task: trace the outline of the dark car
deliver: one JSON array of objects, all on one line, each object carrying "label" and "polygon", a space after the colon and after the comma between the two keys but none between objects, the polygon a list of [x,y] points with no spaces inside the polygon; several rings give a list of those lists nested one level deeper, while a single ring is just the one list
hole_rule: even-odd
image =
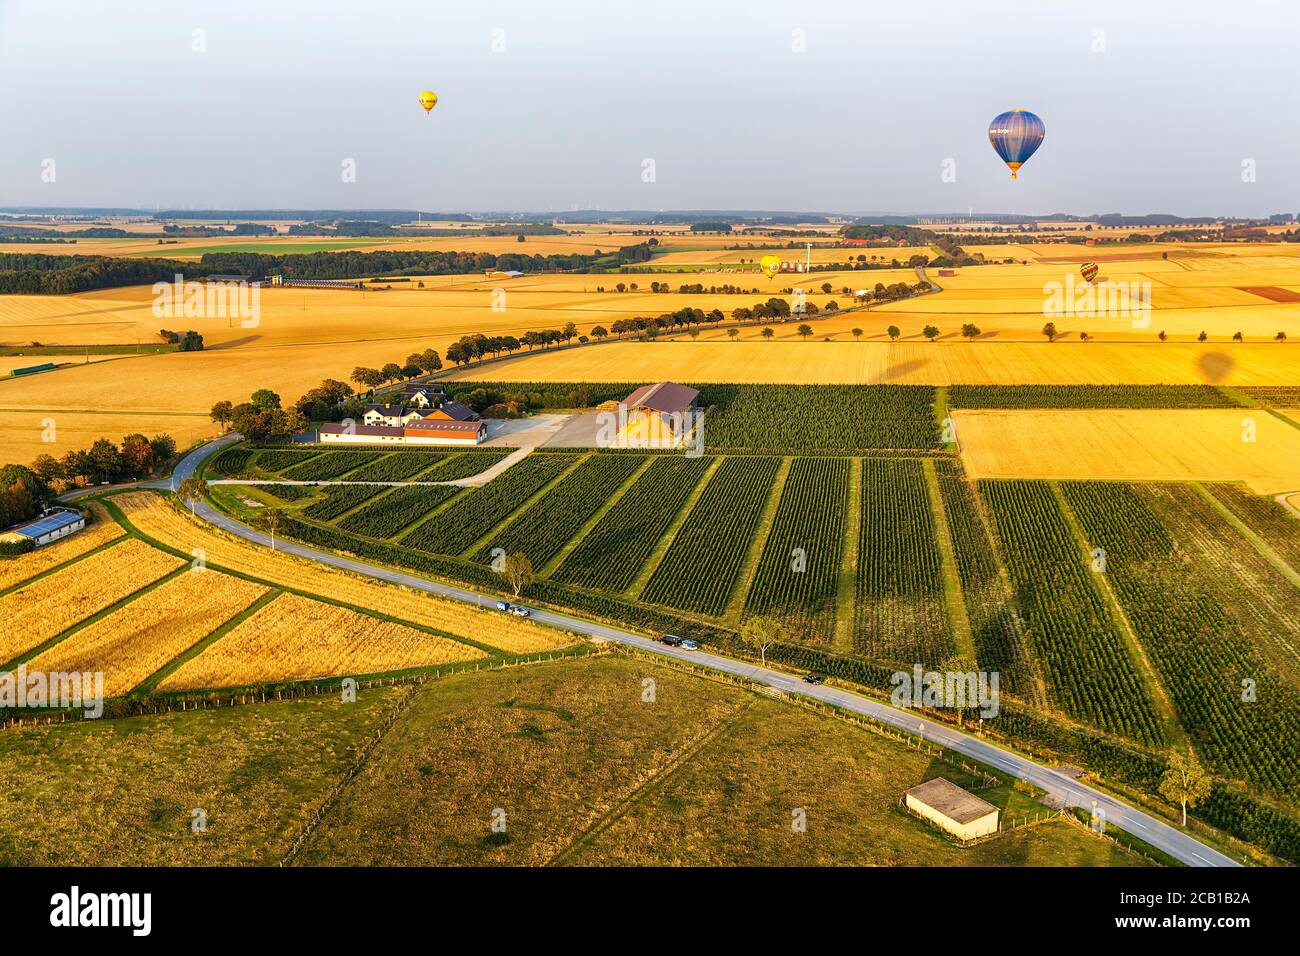
[{"label": "dark car", "polygon": [[676,647],[680,647],[683,642],[683,638],[672,634],[664,634],[659,637],[660,642],[666,645]]},{"label": "dark car", "polygon": [[815,673],[809,673],[803,676],[802,680],[807,683],[815,685],[819,685],[824,684],[826,679],[824,675],[820,675]]}]

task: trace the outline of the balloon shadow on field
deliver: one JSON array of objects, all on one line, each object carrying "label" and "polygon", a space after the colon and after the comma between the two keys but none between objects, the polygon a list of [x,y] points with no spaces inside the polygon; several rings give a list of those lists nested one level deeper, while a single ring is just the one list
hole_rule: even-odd
[{"label": "balloon shadow on field", "polygon": [[1222,382],[1227,376],[1235,364],[1232,357],[1221,352],[1211,352],[1199,356],[1197,360],[1197,366],[1204,381],[1213,384]]},{"label": "balloon shadow on field", "polygon": [[928,363],[920,360],[911,360],[892,365],[885,369],[875,379],[875,384],[881,384],[903,378],[927,367]]}]

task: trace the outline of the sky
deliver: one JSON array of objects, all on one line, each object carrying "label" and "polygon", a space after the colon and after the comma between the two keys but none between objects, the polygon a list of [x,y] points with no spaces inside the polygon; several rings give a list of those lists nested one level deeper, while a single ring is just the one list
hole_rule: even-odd
[{"label": "sky", "polygon": [[[1292,0],[1130,0],[926,3],[801,0],[478,0],[474,3],[300,0],[0,0],[0,205],[196,208],[405,208],[432,211],[508,211],[749,209],[894,213],[988,211],[1258,216],[1300,210],[1300,128],[1293,105],[1300,4]],[[1033,110],[1047,124],[1045,142],[1014,183],[986,139],[990,119],[1012,107]],[[426,87],[439,93],[439,105],[427,116],[416,99]]]}]

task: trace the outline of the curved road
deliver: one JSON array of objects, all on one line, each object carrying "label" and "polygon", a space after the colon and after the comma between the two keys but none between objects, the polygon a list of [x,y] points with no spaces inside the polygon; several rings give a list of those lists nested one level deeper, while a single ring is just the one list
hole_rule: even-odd
[{"label": "curved road", "polygon": [[[1025,780],[1068,805],[1104,811],[1107,821],[1190,866],[1240,866],[1236,861],[1161,820],[1055,770],[978,737],[971,736],[908,711],[835,687],[805,684],[798,676],[712,654],[670,647],[639,634],[536,608],[532,619],[565,630],[618,643],[726,673],[783,691],[836,706],[924,738],[969,758]],[[293,541],[276,541],[278,550],[367,576],[484,607],[495,607],[496,598],[306,547]],[[249,541],[268,546],[271,538],[214,509],[204,501],[195,505],[195,512],[211,523]],[[193,475],[200,461],[218,448],[239,438],[229,435],[188,453],[175,469],[172,480],[175,484]],[[141,486],[167,487],[169,482],[161,481]]]}]

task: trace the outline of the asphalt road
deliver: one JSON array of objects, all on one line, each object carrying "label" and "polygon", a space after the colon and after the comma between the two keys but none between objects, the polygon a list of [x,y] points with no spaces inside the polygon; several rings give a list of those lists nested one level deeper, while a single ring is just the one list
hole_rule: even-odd
[{"label": "asphalt road", "polygon": [[[987,741],[921,717],[917,714],[832,686],[806,684],[798,676],[705,652],[676,649],[635,633],[546,610],[533,609],[534,620],[580,634],[606,639],[665,657],[674,658],[759,683],[787,693],[824,702],[916,735],[984,764],[1023,779],[1070,806],[1103,810],[1107,821],[1190,866],[1240,866],[1238,862],[1163,821],[1057,771]],[[309,548],[292,541],[277,540],[277,550],[396,584],[493,609],[497,598]],[[229,532],[256,543],[269,546],[270,538],[201,502],[195,505],[196,514]],[[200,461],[214,450],[240,437],[232,434],[188,454],[173,471],[175,484],[193,475]],[[156,482],[151,485],[166,487],[169,482]]]}]

